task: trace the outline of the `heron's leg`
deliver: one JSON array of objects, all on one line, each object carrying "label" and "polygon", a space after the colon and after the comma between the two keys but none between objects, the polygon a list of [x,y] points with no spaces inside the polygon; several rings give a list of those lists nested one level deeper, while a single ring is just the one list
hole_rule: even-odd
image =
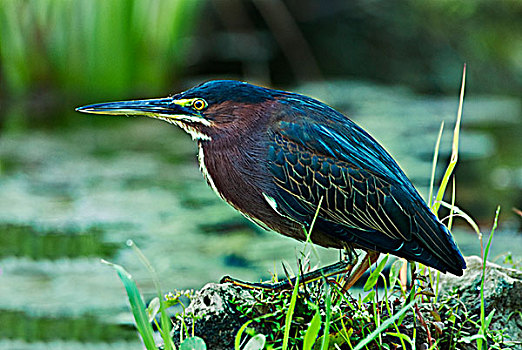
[{"label": "heron's leg", "polygon": [[[351,271],[358,260],[354,260],[352,255],[348,259],[344,259],[338,262],[317,270],[309,272],[301,276],[300,275],[299,283],[306,283],[318,280],[324,277],[329,277],[349,271]],[[280,282],[274,283],[267,283],[263,282],[259,283],[246,282],[235,279],[229,276],[226,276],[221,279],[221,283],[229,282],[239,286],[256,289],[278,290],[291,289],[295,285],[296,277],[290,279],[286,279]]]},{"label": "heron's leg", "polygon": [[349,276],[345,281],[342,290],[343,293],[347,291],[351,288],[370,266],[378,260],[380,253],[375,251],[368,250],[365,256],[355,270],[351,272]]}]

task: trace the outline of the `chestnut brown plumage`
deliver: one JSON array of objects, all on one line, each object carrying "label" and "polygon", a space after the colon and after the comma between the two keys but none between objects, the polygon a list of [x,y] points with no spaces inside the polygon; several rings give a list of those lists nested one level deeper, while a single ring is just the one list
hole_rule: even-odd
[{"label": "chestnut brown plumage", "polygon": [[[317,100],[298,94],[260,87],[241,82],[224,80],[207,82],[174,96],[157,99],[103,103],[77,108],[80,112],[116,115],[143,115],[163,120],[181,127],[197,141],[199,149],[199,163],[208,183],[222,199],[260,226],[300,240],[305,240],[305,233],[317,210],[318,214],[311,237],[312,242],[323,246],[344,249],[358,248],[371,252],[385,252],[428,265],[441,271],[461,275],[466,266],[463,258],[449,231],[430,210],[396,162],[371,136],[345,116]],[[357,272],[357,277],[366,266]]]}]

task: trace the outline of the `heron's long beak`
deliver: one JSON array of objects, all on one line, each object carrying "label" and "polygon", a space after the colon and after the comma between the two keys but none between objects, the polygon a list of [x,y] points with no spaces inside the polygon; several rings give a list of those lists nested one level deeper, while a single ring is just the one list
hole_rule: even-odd
[{"label": "heron's long beak", "polygon": [[85,113],[96,114],[115,115],[138,116],[143,116],[170,121],[188,122],[208,125],[210,122],[199,113],[190,108],[190,100],[181,99],[179,100],[174,100],[171,98],[160,98],[156,99],[134,100],[103,103],[89,105],[76,108],[76,111]]}]

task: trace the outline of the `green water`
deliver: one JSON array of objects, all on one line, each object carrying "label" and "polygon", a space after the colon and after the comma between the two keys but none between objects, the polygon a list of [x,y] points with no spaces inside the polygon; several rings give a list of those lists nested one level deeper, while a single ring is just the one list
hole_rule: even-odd
[{"label": "green water", "polygon": [[[304,245],[274,233],[261,231],[221,201],[204,182],[196,161],[197,148],[188,135],[167,124],[153,120],[119,118],[108,126],[101,127],[104,117],[72,114],[66,118],[92,118],[89,127],[30,129],[0,134],[0,348],[32,349],[49,345],[54,348],[102,348],[99,344],[110,344],[114,348],[140,348],[138,339],[129,327],[132,322],[123,288],[114,271],[99,262],[103,258],[125,266],[133,275],[147,298],[153,295],[154,287],[148,273],[125,243],[130,238],[137,243],[156,269],[164,290],[198,288],[227,274],[247,280],[267,279],[274,270],[281,272],[281,261],[287,261],[291,268],[296,269],[296,257]],[[521,220],[509,210],[513,206],[522,207],[522,164],[516,151],[522,149],[520,100],[501,97],[470,97],[466,100],[461,139],[461,162],[457,171],[457,204],[477,218],[487,233],[497,203],[503,206],[501,230],[493,245],[492,257],[510,251],[517,257],[522,257],[522,238],[517,232]],[[344,111],[379,140],[399,162],[423,195],[427,195],[433,146],[442,120],[446,126],[441,147],[441,159],[446,160],[451,148],[451,135],[458,102],[456,97],[417,96],[404,89],[352,82],[339,82],[328,86],[310,85],[299,87],[300,91],[318,97]],[[464,254],[478,254],[480,249],[476,236],[459,228],[455,233]],[[338,251],[319,249],[320,259],[313,262],[323,265],[337,260]]]}]

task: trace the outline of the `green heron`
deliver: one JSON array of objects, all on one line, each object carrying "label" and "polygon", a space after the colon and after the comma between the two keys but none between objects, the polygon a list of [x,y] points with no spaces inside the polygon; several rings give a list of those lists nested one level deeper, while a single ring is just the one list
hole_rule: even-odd
[{"label": "green heron", "polygon": [[310,241],[322,246],[342,249],[352,252],[354,248],[365,250],[367,254],[354,271],[351,263],[333,265],[337,274],[341,268],[352,271],[344,286],[346,291],[378,257],[380,252],[393,254],[406,259],[416,261],[441,271],[461,276],[466,264],[450,232],[430,210],[400,167],[377,141],[347,117],[327,105],[309,97],[294,93],[270,89],[232,80],[219,80],[207,82],[175,95],[164,98],[104,103],[79,107],[77,111],[96,114],[146,116],[178,125],[198,142],[200,167],[210,187],[225,201],[260,226],[300,240],[307,240],[306,231],[315,219]]}]

